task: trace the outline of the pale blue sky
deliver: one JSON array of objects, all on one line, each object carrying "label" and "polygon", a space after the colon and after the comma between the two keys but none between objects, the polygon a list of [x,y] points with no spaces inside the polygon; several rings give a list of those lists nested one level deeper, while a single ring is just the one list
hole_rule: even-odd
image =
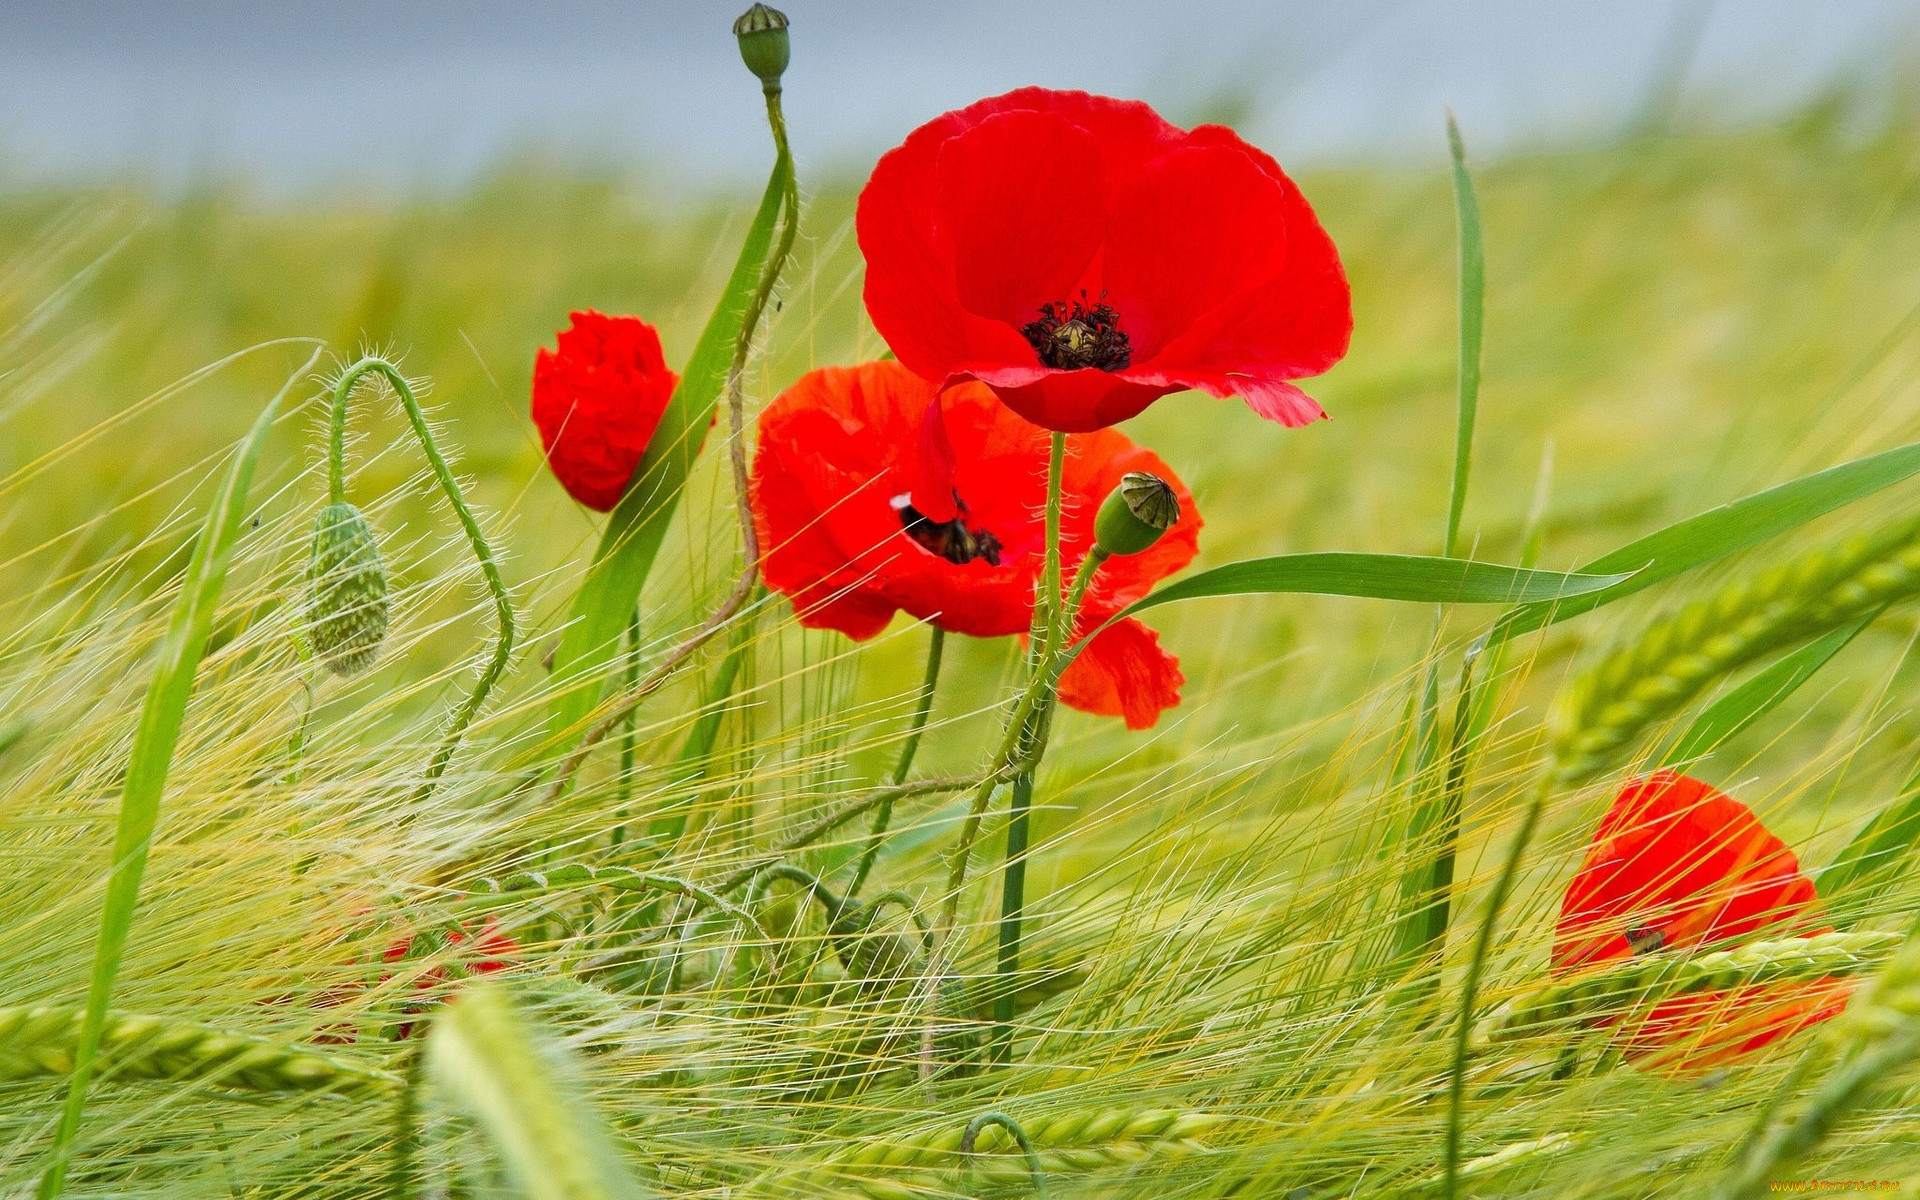
[{"label": "pale blue sky", "polygon": [[[1682,102],[1737,120],[1766,119],[1840,76],[1875,78],[1912,63],[1920,0],[1131,0],[980,0],[974,2],[789,0],[795,52],[787,88],[797,147],[810,177],[837,166],[858,169],[918,121],[979,96],[1032,82],[1148,98],[1177,120],[1237,111],[1243,130],[1293,164],[1437,154],[1442,106],[1453,104],[1480,154],[1601,135],[1631,123],[1684,60]],[[618,156],[704,181],[758,170],[765,153],[754,85],[737,60],[727,27],[744,0],[346,0],[316,5],[213,0],[0,0],[0,180],[139,169],[174,182],[211,167],[293,190],[353,180],[391,187],[462,178],[514,149],[541,145],[560,155]]]}]

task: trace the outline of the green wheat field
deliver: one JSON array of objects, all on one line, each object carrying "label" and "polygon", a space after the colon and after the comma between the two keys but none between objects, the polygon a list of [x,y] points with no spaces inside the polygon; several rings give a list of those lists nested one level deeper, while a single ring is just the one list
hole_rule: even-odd
[{"label": "green wheat field", "polygon": [[[48,1166],[75,1059],[141,715],[208,515],[249,425],[285,389],[232,532],[232,567],[212,613],[63,1190],[72,1197],[892,1197],[1050,1194],[1055,1197],[1693,1196],[1761,1194],[1774,1179],[1920,1183],[1920,956],[1895,948],[1920,914],[1920,859],[1901,820],[1920,758],[1920,664],[1910,530],[1846,607],[1806,598],[1860,539],[1910,524],[1918,491],[1904,476],[1610,605],[1506,642],[1465,725],[1454,704],[1463,656],[1503,609],[1301,594],[1204,598],[1151,614],[1187,676],[1183,702],[1147,733],[1064,711],[1037,786],[1025,959],[1010,1064],[922,1076],[924,1007],[913,975],[862,974],[787,872],[739,878],[771,860],[842,880],[867,829],[864,814],[795,846],[822,815],[886,782],[907,730],[928,633],[904,616],[871,644],[798,628],[784,599],[758,597],[583,761],[569,786],[549,787],[550,653],[603,524],[553,482],[527,414],[533,356],[579,307],[646,317],[684,363],[752,220],[752,193],[673,194],[663,174],[525,162],[460,189],[396,201],[263,201],[236,183],[162,197],[144,186],[12,189],[0,201],[0,1196],[30,1195]],[[1566,571],[1719,504],[1920,439],[1920,124],[1835,100],[1757,132],[1676,130],[1564,153],[1472,158],[1485,242],[1485,366],[1461,544],[1471,558]],[[1817,880],[1872,821],[1900,836],[1829,908],[1865,981],[1846,1015],[1702,1075],[1640,1070],[1577,1020],[1496,1038],[1502,1014],[1543,986],[1559,898],[1613,793],[1758,670],[1864,618],[1859,634],[1689,769],[1751,805]],[[1455,462],[1459,250],[1453,184],[1440,156],[1430,166],[1305,173],[1300,180],[1351,273],[1356,336],[1344,362],[1308,387],[1333,419],[1289,431],[1197,394],[1163,401],[1125,427],[1188,481],[1206,518],[1197,566],[1324,550],[1439,555]],[[495,603],[390,389],[361,387],[351,409],[347,493],[374,525],[392,578],[392,628],[376,668],[345,681],[318,668],[301,639],[300,596],[324,470],[328,381],[364,351],[390,355],[414,381],[513,598],[519,645],[429,800],[421,776],[494,643]],[[812,366],[878,357],[851,222],[859,178],[803,179],[800,237],[743,382],[749,414]],[[739,568],[724,407],[641,598],[641,666],[669,654],[728,593]],[[965,776],[992,750],[1022,665],[1016,641],[953,639],[914,777]],[[901,893],[865,934],[912,959],[968,801],[951,791],[901,799],[874,887]],[[963,1026],[990,1014],[1004,804],[980,832],[938,1010]],[[1429,821],[1449,741],[1467,743],[1452,919],[1435,958],[1396,955],[1396,923],[1442,835]],[[1749,653],[1715,658],[1662,621],[1776,580],[1812,615]],[[1566,768],[1582,729],[1579,689],[1677,678],[1586,771]],[[1489,899],[1542,778],[1553,781],[1487,949],[1453,1105],[1457,1013]],[[503,969],[470,980],[462,955],[484,924],[517,946]],[[968,1121],[992,1111],[1024,1130],[1036,1162],[997,1124],[961,1155]]]}]

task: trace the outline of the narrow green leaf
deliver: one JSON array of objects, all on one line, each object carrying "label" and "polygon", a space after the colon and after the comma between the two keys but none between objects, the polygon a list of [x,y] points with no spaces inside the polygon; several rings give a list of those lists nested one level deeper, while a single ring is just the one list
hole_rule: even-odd
[{"label": "narrow green leaf", "polygon": [[1239,561],[1178,580],[1132,604],[1119,615],[1125,617],[1174,601],[1217,596],[1287,593],[1307,593],[1432,603],[1533,603],[1580,596],[1622,584],[1629,576],[1622,574],[1561,573],[1439,557],[1339,552],[1318,552]]},{"label": "narrow green leaf", "polygon": [[1474,187],[1466,167],[1463,140],[1452,112],[1446,114],[1458,235],[1458,398],[1454,466],[1444,553],[1449,557],[1455,556],[1468,486],[1483,360],[1484,304],[1484,260],[1480,214]]},{"label": "narrow green leaf", "polygon": [[1920,473],[1920,441],[1814,473],[1710,510],[1637,540],[1579,567],[1580,574],[1632,573],[1630,577],[1609,588],[1558,601],[1530,602],[1503,615],[1488,636],[1494,643],[1576,616],[1763,542]]},{"label": "narrow green leaf", "polygon": [[477,982],[467,985],[436,1021],[427,1046],[428,1064],[437,1085],[480,1125],[497,1151],[518,1195],[534,1200],[635,1200],[647,1194],[626,1169],[605,1126],[565,1080],[556,1077],[553,1065],[567,1065],[557,1045],[540,1045],[498,985]]},{"label": "narrow green leaf", "polygon": [[781,154],[726,285],[636,471],[635,478],[611,516],[555,654],[552,678],[558,693],[551,712],[550,731],[560,737],[577,725],[598,702],[599,688],[585,685],[612,661],[711,424],[737,342],[759,282],[791,180],[791,161]]},{"label": "narrow green leaf", "polygon": [[1896,801],[1868,820],[1816,880],[1816,888],[1836,925],[1843,928],[1871,913],[1882,894],[1904,878],[1914,847],[1920,843],[1920,769],[1916,769],[1904,784]]},{"label": "narrow green leaf", "polygon": [[1871,622],[1867,618],[1837,630],[1786,655],[1723,696],[1700,715],[1664,757],[1664,765],[1680,769],[1705,756],[1777,706],[1823,667],[1832,657]]},{"label": "narrow green leaf", "polygon": [[268,403],[240,445],[216,495],[194,548],[146,696],[125,777],[108,882],[90,978],[88,997],[65,1102],[47,1166],[37,1189],[38,1200],[50,1200],[61,1192],[107,1020],[109,1005],[137,906],[138,895],[167,780],[199,664],[205,651],[237,537],[247,520],[247,498],[260,450],[286,395],[312,368],[321,355],[318,349]]}]

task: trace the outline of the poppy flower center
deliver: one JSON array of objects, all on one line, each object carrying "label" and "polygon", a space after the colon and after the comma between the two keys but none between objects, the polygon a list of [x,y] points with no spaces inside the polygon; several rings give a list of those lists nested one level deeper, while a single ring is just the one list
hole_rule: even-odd
[{"label": "poppy flower center", "polygon": [[1122,370],[1130,364],[1132,353],[1127,334],[1119,329],[1119,313],[1103,301],[1089,306],[1084,290],[1078,300],[1049,302],[1040,306],[1038,318],[1022,327],[1021,333],[1034,348],[1042,366],[1065,370],[1092,368],[1110,372]]},{"label": "poppy flower center", "polygon": [[947,522],[936,522],[922,515],[903,494],[891,501],[907,536],[927,551],[959,566],[980,558],[993,566],[1001,565],[1002,543],[990,531],[970,528],[964,523],[965,507],[960,505],[961,516]]},{"label": "poppy flower center", "polygon": [[1666,936],[1663,930],[1652,927],[1627,928],[1624,935],[1633,953],[1637,955],[1655,952],[1665,948]]}]

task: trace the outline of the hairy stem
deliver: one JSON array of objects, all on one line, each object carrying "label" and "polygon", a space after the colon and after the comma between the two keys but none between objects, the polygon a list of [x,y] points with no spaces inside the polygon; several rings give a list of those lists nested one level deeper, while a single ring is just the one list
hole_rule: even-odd
[{"label": "hairy stem", "polygon": [[545,797],[549,804],[559,800],[592,750],[619,726],[623,719],[689,661],[695,652],[729,623],[752,599],[759,576],[760,546],[752,512],[746,449],[742,378],[757,327],[791,251],[797,231],[798,197],[778,86],[766,88],[768,117],[777,149],[777,170],[782,174],[785,197],[777,240],[762,270],[758,286],[748,302],[727,375],[726,385],[730,428],[729,455],[743,549],[743,572],[726,598],[693,634],[669,651],[665,659],[643,679],[630,687],[564,760]]},{"label": "hairy stem", "polygon": [[437,481],[459,519],[482,571],[496,608],[497,632],[493,652],[467,697],[458,706],[420,784],[412,796],[410,808],[415,808],[432,794],[454,755],[467,729],[509,662],[515,641],[515,618],[510,598],[500,575],[495,555],[438,446],[409,381],[392,362],[376,356],[366,356],[346,369],[333,388],[328,459],[330,500],[341,501],[344,487],[344,434],[348,401],[356,384],[367,375],[379,376],[391,387],[399,399]]}]

